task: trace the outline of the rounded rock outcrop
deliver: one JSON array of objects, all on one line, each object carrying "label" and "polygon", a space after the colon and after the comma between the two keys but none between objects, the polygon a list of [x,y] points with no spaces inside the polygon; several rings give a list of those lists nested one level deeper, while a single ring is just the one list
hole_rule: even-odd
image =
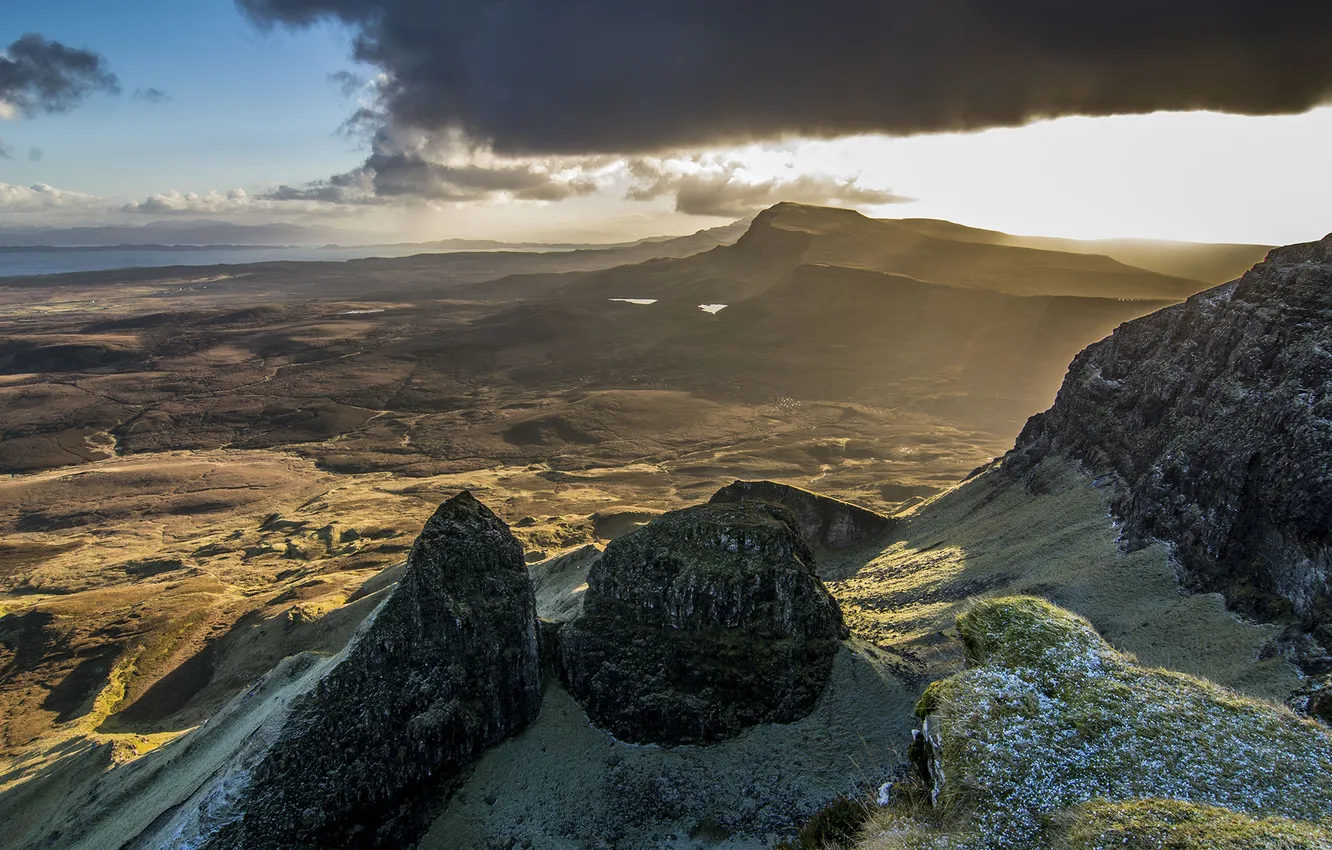
[{"label": "rounded rock outcrop", "polygon": [[815,574],[813,552],[802,539],[794,516],[782,506],[759,502],[704,505],[672,512],[611,543],[589,573],[583,613],[560,631],[558,661],[562,681],[596,724],[628,743],[711,744],[734,736],[753,724],[792,722],[810,713],[821,695],[842,638],[847,635],[840,609]]}]

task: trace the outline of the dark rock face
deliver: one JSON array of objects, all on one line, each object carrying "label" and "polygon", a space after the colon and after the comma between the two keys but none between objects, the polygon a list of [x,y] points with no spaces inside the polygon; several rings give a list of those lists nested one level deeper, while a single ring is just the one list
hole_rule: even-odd
[{"label": "dark rock face", "polygon": [[1126,324],[1075,358],[1053,408],[1029,421],[1002,467],[1019,475],[1050,454],[1067,454],[1099,474],[1113,473],[1119,487],[1114,506],[1130,543],[1160,539],[1172,544],[1187,586],[1224,593],[1238,610],[1266,619],[1300,623],[1324,646],[1332,646],[1332,388],[1332,238],[1277,250],[1240,280],[1194,296],[1186,302]]},{"label": "dark rock face", "polygon": [[627,742],[707,744],[730,738],[752,724],[794,721],[811,712],[822,692],[840,642],[847,635],[840,609],[814,573],[812,551],[802,539],[790,511],[768,502],[703,505],[669,513],[640,529],[613,541],[590,571],[583,613],[560,631],[558,655],[562,680],[596,724]]},{"label": "dark rock face", "polygon": [[769,481],[737,481],[718,491],[711,499],[711,503],[739,502],[752,500],[778,503],[789,509],[795,517],[802,538],[812,547],[825,547],[831,549],[849,548],[885,532],[894,526],[895,521],[889,517],[850,503],[792,486]]},{"label": "dark rock face", "polygon": [[519,544],[495,515],[465,492],[443,504],[425,526],[410,553],[402,581],[350,647],[346,656],[315,689],[299,697],[286,724],[235,804],[239,817],[216,833],[210,848],[397,847],[411,845],[428,823],[430,805],[484,749],[521,729],[535,717],[541,696],[534,597]]},{"label": "dark rock face", "polygon": [[1316,719],[1327,725],[1332,725],[1332,677],[1321,680],[1306,680],[1306,684],[1287,699],[1286,705],[1297,712]]}]

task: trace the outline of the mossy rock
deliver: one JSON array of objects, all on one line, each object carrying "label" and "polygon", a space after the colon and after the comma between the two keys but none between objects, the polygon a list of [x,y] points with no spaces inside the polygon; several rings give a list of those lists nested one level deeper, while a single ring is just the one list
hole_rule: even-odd
[{"label": "mossy rock", "polygon": [[1013,597],[993,602],[981,602],[970,608],[957,620],[957,629],[969,663],[975,666],[993,663],[1009,666],[1050,666],[1057,668],[1066,662],[1070,652],[1095,655],[1110,650],[1109,646],[1084,619],[1045,600],[1033,597]]},{"label": "mossy rock", "polygon": [[[1279,706],[1237,694],[1199,678],[1140,665],[1105,642],[1086,620],[1036,598],[1016,597],[978,601],[957,622],[972,668],[930,685],[917,708],[925,721],[918,761],[926,767],[937,807],[969,814],[947,831],[953,847],[1048,847],[1058,819],[1072,817],[1074,826],[1063,827],[1071,847],[1213,847],[1184,840],[1207,833],[1195,813],[1168,804],[1124,803],[1118,811],[1090,801],[1184,800],[1229,811],[1232,820],[1215,819],[1216,829],[1234,823],[1234,835],[1290,830],[1322,837],[1320,822],[1332,811],[1332,730]],[[1097,830],[1136,841],[1133,829],[1149,830],[1153,813],[1159,825],[1178,815],[1179,823],[1163,833],[1186,843],[1098,843]]]},{"label": "mossy rock", "polygon": [[790,722],[808,715],[821,695],[841,639],[847,634],[839,608],[815,574],[813,553],[800,536],[793,515],[779,505],[751,502],[705,505],[665,514],[650,524],[612,542],[590,572],[583,613],[560,634],[559,658],[562,680],[597,725],[630,742],[707,744],[730,738],[756,723]]}]

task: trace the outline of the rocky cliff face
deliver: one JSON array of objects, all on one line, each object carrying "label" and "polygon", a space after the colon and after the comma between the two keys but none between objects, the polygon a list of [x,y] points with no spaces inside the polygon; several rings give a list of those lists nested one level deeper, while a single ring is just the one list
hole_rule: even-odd
[{"label": "rocky cliff face", "polygon": [[[1050,454],[1072,456],[1097,474],[1112,474],[1118,488],[1113,507],[1131,544],[1159,538],[1172,544],[1186,584],[1196,589],[1223,592],[1237,609],[1267,619],[1301,624],[1325,647],[1332,644],[1332,328],[1332,235],[1319,242],[1279,249],[1239,280],[1194,296],[1186,302],[1121,326],[1112,336],[1086,349],[1074,360],[1053,408],[1031,419],[1002,466],[1010,473],[1021,474]],[[1327,655],[1315,650],[1298,658],[1309,670],[1327,667]]]},{"label": "rocky cliff face", "polygon": [[855,546],[891,529],[895,522],[889,517],[847,502],[788,485],[769,481],[737,481],[718,491],[711,499],[712,503],[735,502],[753,500],[773,502],[783,505],[793,513],[802,537],[810,546],[840,549]]},{"label": "rocky cliff face", "polygon": [[400,584],[350,646],[344,659],[312,690],[298,697],[281,732],[234,801],[235,816],[206,845],[213,848],[396,847],[409,845],[427,825],[430,805],[485,748],[517,732],[535,717],[540,699],[534,595],[519,544],[495,515],[465,492],[443,504],[425,525],[411,552]]},{"label": "rocky cliff face", "polygon": [[626,742],[711,743],[732,737],[752,724],[793,721],[810,713],[822,692],[841,640],[847,634],[839,608],[813,571],[813,552],[801,538],[794,516],[779,505],[757,502],[706,505],[668,513],[643,528],[613,541],[590,571],[583,613],[559,631],[559,668],[565,684],[596,724]]}]

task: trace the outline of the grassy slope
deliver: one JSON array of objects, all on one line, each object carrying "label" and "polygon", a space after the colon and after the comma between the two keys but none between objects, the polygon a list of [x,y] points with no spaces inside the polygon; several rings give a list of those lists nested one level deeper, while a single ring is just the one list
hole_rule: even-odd
[{"label": "grassy slope", "polygon": [[945,675],[961,666],[961,653],[951,626],[971,596],[1023,593],[1041,595],[1087,618],[1114,645],[1152,664],[1202,676],[1256,696],[1282,698],[1298,684],[1292,670],[1279,659],[1254,661],[1276,632],[1272,627],[1242,622],[1227,612],[1219,594],[1181,595],[1164,545],[1125,554],[1118,545],[1105,494],[1077,469],[1057,459],[1040,466],[1029,489],[989,471],[911,511],[898,540],[851,578],[829,583],[854,630],[866,638],[918,654],[930,676]]},{"label": "grassy slope", "polygon": [[1223,808],[1168,800],[1135,800],[1116,803],[1098,801],[1076,807],[1060,826],[1064,831],[1055,839],[1060,850],[1155,850],[1162,848],[1208,848],[1212,850],[1325,850],[1332,845],[1332,832],[1325,826],[1279,817],[1252,818]]},{"label": "grassy slope", "polygon": [[[1112,648],[1086,620],[1034,597],[1008,597],[976,603],[956,621],[970,669],[931,684],[916,712],[924,717],[937,831],[961,847],[1046,847],[1060,839],[1082,847],[1105,846],[1106,839],[1149,841],[1152,833],[1175,833],[1193,843],[1149,846],[1207,847],[1246,833],[1259,843],[1299,834],[1321,842],[1332,840],[1332,831],[1281,821],[1259,821],[1272,816],[1316,823],[1326,816],[1332,795],[1332,731],[1276,705],[1239,694],[1199,678],[1147,666]],[[1155,797],[1221,807],[1245,816],[1207,818],[1168,803],[1086,807],[1061,819],[1053,816],[1094,800],[1129,801]],[[873,828],[879,835],[867,848],[933,846],[930,830],[911,839],[894,834],[892,809]]]},{"label": "grassy slope", "polygon": [[874,766],[896,762],[909,733],[913,692],[895,675],[893,658],[854,640],[839,652],[825,696],[809,716],[791,724],[761,724],[730,740],[708,747],[661,747],[624,744],[589,724],[586,715],[559,684],[548,683],[538,719],[523,732],[484,754],[465,787],[452,797],[419,846],[424,850],[520,846],[564,850],[601,847],[742,850],[770,846],[789,826],[788,820],[808,817],[824,802],[871,780]]}]

